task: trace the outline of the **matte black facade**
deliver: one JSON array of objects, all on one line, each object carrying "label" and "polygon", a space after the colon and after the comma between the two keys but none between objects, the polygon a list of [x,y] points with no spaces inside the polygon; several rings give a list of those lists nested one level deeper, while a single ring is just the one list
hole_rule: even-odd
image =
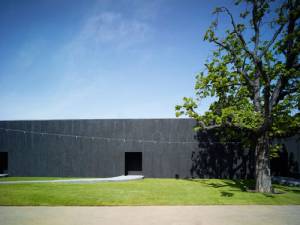
[{"label": "matte black facade", "polygon": [[[200,152],[205,152],[205,149],[200,148],[192,128],[196,122],[191,119],[105,119],[101,120],[70,120],[28,121],[0,121],[0,152],[8,152],[8,172],[10,176],[46,176],[65,177],[69,176],[76,177],[111,177],[125,174],[125,152],[142,152],[142,174],[146,177],[178,177],[182,178],[191,177],[248,177],[253,173],[248,159],[247,163],[241,156],[230,162],[224,157],[235,157],[236,153],[230,154],[223,150],[222,156],[217,160],[206,154],[205,162],[196,156]],[[299,162],[299,144],[295,139],[289,142],[288,151],[294,152],[294,159]],[[205,165],[207,159],[213,159],[214,166]],[[222,171],[213,171],[220,167]],[[228,169],[223,165],[233,167]],[[215,155],[220,155],[216,150]],[[248,154],[244,150],[242,154]],[[228,171],[234,172],[228,175]],[[226,165],[221,163],[226,161]]]}]

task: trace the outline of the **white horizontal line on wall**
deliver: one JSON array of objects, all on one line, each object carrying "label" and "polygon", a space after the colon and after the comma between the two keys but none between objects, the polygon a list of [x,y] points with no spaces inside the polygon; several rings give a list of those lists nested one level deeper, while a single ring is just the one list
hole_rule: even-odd
[{"label": "white horizontal line on wall", "polygon": [[49,136],[68,137],[77,139],[79,138],[83,139],[100,140],[108,141],[129,142],[147,143],[160,144],[201,144],[239,144],[242,142],[210,142],[190,141],[166,141],[150,140],[138,139],[118,138],[109,137],[91,136],[78,135],[66,134],[56,133],[40,132],[32,131],[17,129],[4,128],[0,128],[0,130],[2,130],[6,132],[14,132],[26,134],[40,135],[44,136]]}]

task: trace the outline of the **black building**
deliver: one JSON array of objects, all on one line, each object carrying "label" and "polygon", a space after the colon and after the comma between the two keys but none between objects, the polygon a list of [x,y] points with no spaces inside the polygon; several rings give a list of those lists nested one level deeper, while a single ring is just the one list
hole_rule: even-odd
[{"label": "black building", "polygon": [[[191,177],[245,178],[253,176],[253,157],[251,152],[241,148],[237,142],[225,146],[220,143],[208,143],[207,149],[198,143],[203,141],[198,139],[193,129],[195,121],[191,119],[101,119],[99,120],[44,120],[22,121],[0,121],[0,173],[7,173],[11,176],[46,176],[65,177],[69,176],[76,177],[109,177],[127,174],[142,174],[146,177],[158,177],[171,178],[178,177],[182,178]],[[293,170],[297,172],[300,155],[299,144],[295,137],[284,142],[289,156],[293,156]]]}]

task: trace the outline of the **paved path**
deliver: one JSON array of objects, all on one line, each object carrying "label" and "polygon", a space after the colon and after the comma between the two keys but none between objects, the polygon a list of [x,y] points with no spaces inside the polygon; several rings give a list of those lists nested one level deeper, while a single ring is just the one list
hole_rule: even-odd
[{"label": "paved path", "polygon": [[50,180],[42,180],[20,181],[1,181],[0,179],[0,185],[2,184],[6,185],[7,184],[17,184],[36,183],[88,183],[107,182],[112,182],[127,181],[143,179],[144,177],[145,176],[137,175],[128,175],[126,176],[122,175],[122,176],[106,178],[88,178],[74,179],[70,179]]},{"label": "paved path", "polygon": [[276,225],[300,225],[300,206],[148,206],[136,207],[0,207],[0,224],[5,225],[95,225],[154,225],[158,224],[163,225],[255,225],[265,225],[269,224]]}]

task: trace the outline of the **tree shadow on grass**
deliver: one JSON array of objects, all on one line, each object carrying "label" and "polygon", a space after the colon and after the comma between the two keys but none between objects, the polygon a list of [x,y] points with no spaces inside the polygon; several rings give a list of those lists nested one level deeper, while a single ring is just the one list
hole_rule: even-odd
[{"label": "tree shadow on grass", "polygon": [[240,191],[244,192],[250,190],[254,190],[255,186],[255,184],[254,180],[219,180],[201,179],[187,179],[188,181],[197,182],[213,188],[230,188],[230,191]]},{"label": "tree shadow on grass", "polygon": [[234,193],[223,191],[220,192],[222,197],[233,197],[234,195]]},{"label": "tree shadow on grass", "polygon": [[273,194],[263,193],[264,196],[268,198],[274,198],[274,195]]},{"label": "tree shadow on grass", "polygon": [[297,194],[300,194],[300,190],[298,189],[290,189],[287,191],[293,192]]},{"label": "tree shadow on grass", "polygon": [[281,190],[285,192],[292,192],[296,194],[299,194],[300,196],[300,188],[298,187],[299,188],[295,187],[285,186],[279,185],[281,186],[275,185],[274,186],[275,188]]}]

